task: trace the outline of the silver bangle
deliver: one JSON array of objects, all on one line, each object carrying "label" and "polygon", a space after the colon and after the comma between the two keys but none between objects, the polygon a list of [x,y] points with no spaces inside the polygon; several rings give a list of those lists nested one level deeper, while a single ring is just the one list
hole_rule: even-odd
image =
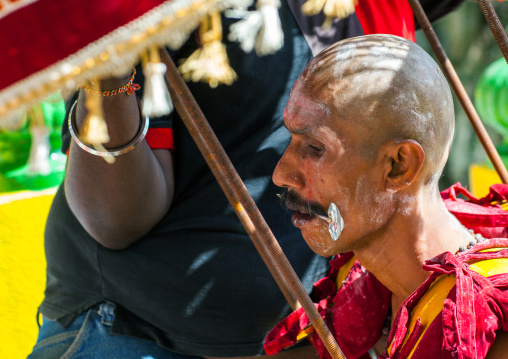
[{"label": "silver bangle", "polygon": [[78,100],[76,100],[72,106],[69,113],[68,121],[68,125],[69,131],[76,144],[84,150],[90,154],[102,157],[110,156],[115,157],[129,152],[132,150],[144,139],[149,127],[149,117],[141,115],[141,123],[140,128],[134,138],[127,144],[121,147],[105,151],[99,151],[87,145],[80,140],[77,135],[78,132],[77,127],[72,115]]}]

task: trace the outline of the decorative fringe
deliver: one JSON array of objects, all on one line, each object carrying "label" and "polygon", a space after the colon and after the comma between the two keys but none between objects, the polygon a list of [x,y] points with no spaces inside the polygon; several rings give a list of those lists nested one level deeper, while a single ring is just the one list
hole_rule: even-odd
[{"label": "decorative fringe", "polygon": [[143,72],[145,76],[143,99],[143,114],[148,117],[159,117],[171,113],[173,109],[173,104],[167,87],[164,78],[166,69],[166,65],[160,62],[160,58],[158,48],[154,46],[150,49],[149,54],[143,57]]},{"label": "decorative fringe", "polygon": [[302,12],[306,15],[315,15],[323,11],[326,17],[326,19],[322,26],[322,27],[326,29],[330,28],[332,23],[335,18],[341,19],[346,17],[355,12],[355,6],[359,0],[307,0],[302,6]]},{"label": "decorative fringe", "polygon": [[45,124],[41,106],[40,104],[30,108],[30,116],[31,118],[30,123],[31,145],[28,162],[28,175],[47,175],[51,172],[50,161],[50,153],[49,130]]},{"label": "decorative fringe", "polygon": [[[255,48],[257,56],[262,56],[272,54],[281,49],[284,43],[284,37],[279,16],[278,15],[278,9],[281,5],[280,0],[258,0],[256,5],[257,11],[248,12],[246,11],[241,15],[244,19],[235,23],[230,26],[230,32],[228,38],[231,41],[239,41],[244,52],[249,53]],[[241,12],[231,11],[232,14]]]},{"label": "decorative fringe", "polygon": [[[102,103],[102,97],[99,95],[95,95],[86,93],[85,107],[87,108],[88,112],[81,129],[79,137],[82,142],[86,144],[91,145],[97,150],[105,152],[107,151],[102,144],[109,142],[110,138],[108,134],[107,127],[103,114]],[[99,82],[96,78],[90,86],[93,91],[100,91]],[[115,160],[113,156],[104,156],[103,158],[110,164],[114,163]]]},{"label": "decorative fringe", "polygon": [[[208,1],[180,0],[161,1],[159,5],[132,21],[119,27],[64,59],[60,60],[20,81],[0,90],[0,128],[8,117],[23,106],[31,106],[39,99],[57,91],[62,91],[63,95],[73,93],[79,85],[95,77],[99,78],[124,75],[138,59],[140,54],[153,45],[159,46],[166,46],[172,49],[179,49],[199,24],[203,16],[214,11],[222,11],[231,7],[246,8],[253,0],[214,0]],[[17,9],[16,5],[25,5],[30,2],[35,2],[39,0],[1,0],[13,9]],[[7,15],[1,10],[0,17]]]},{"label": "decorative fringe", "polygon": [[213,88],[217,87],[219,83],[230,85],[236,80],[237,76],[233,69],[230,66],[225,47],[221,42],[222,38],[222,28],[220,14],[218,11],[209,16],[205,17],[200,26],[200,36],[202,43],[202,47],[194,52],[179,68],[185,80],[191,80],[194,82],[202,81],[207,82]]}]

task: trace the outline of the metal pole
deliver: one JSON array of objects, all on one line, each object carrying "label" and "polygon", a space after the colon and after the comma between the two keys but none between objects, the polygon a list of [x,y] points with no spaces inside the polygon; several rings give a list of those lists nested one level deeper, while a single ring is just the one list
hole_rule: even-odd
[{"label": "metal pole", "polygon": [[490,1],[491,0],[477,0],[479,6],[486,20],[497,43],[507,63],[508,63],[508,38],[506,33]]},{"label": "metal pole", "polygon": [[434,31],[419,1],[417,0],[408,0],[409,3],[420,26],[424,32],[440,64],[443,71],[470,121],[472,126],[494,167],[500,178],[503,183],[508,184],[508,173],[479,116],[476,111],[459,78]]},{"label": "metal pole", "polygon": [[344,355],[317,310],[298,277],[294,271],[271,231],[217,138],[186,84],[166,50],[160,49],[161,61],[167,66],[166,75],[166,83],[170,91],[175,107],[225,194],[283,293],[294,310],[300,303],[316,331],[331,355],[335,359],[345,359]]}]

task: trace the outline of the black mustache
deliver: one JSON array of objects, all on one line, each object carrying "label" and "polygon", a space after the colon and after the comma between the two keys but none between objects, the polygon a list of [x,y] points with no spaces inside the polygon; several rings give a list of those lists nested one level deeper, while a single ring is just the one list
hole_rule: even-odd
[{"label": "black mustache", "polygon": [[285,209],[292,211],[296,211],[308,214],[314,216],[322,216],[327,217],[327,213],[325,213],[317,202],[309,201],[302,199],[295,191],[288,190],[278,195],[280,199],[281,206]]}]

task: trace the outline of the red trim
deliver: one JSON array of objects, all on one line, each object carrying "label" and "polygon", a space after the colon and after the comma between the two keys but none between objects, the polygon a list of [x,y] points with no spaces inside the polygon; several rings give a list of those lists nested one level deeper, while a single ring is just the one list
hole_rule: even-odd
[{"label": "red trim", "polygon": [[390,34],[399,36],[415,42],[415,28],[413,12],[407,0],[359,0],[355,10],[365,34]]},{"label": "red trim", "polygon": [[151,149],[165,149],[174,150],[173,133],[171,128],[150,128],[147,133],[145,138],[148,144]]}]

